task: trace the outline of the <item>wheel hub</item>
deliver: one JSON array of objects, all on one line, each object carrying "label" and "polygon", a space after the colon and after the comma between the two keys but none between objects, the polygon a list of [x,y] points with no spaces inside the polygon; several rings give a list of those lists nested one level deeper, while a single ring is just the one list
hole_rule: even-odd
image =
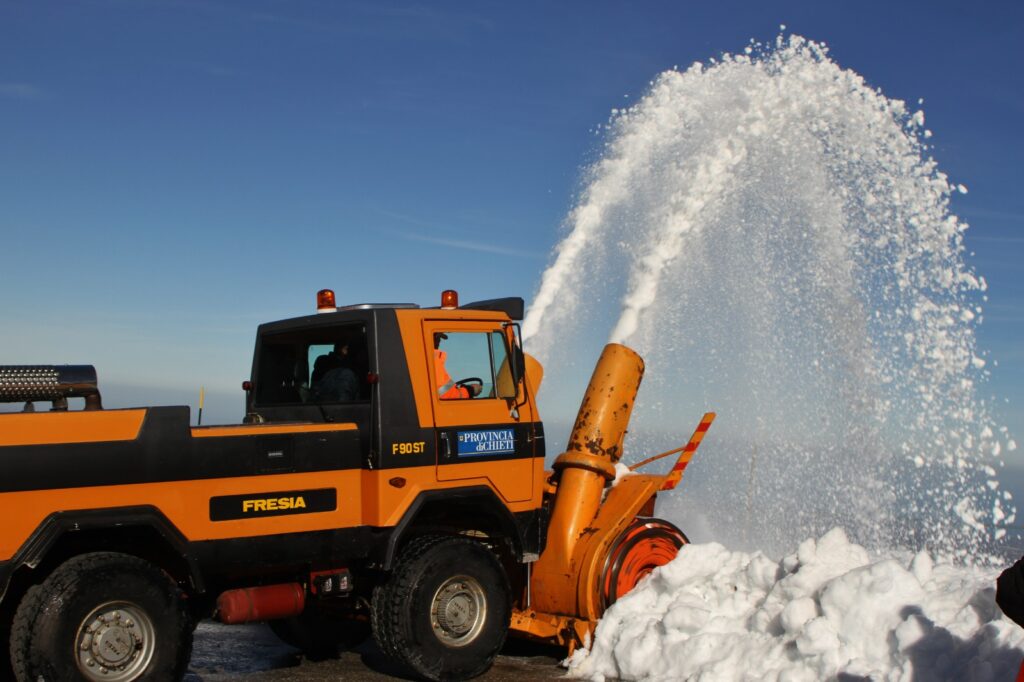
[{"label": "wheel hub", "polygon": [[450,646],[465,646],[474,640],[482,628],[486,617],[486,600],[481,585],[474,579],[467,576],[456,576],[444,582],[437,591],[431,604],[431,624],[435,633],[442,642]]},{"label": "wheel hub", "polygon": [[109,603],[94,609],[82,622],[76,642],[76,661],[80,672],[89,680],[109,680],[113,682],[128,682],[140,676],[149,664],[154,653],[155,635],[151,620],[138,606],[125,603]]},{"label": "wheel hub", "polygon": [[463,592],[443,597],[438,610],[438,619],[440,626],[446,631],[458,635],[463,635],[467,632],[475,617],[475,606],[470,596]]},{"label": "wheel hub", "polygon": [[97,660],[109,667],[121,664],[136,651],[136,640],[131,626],[119,623],[103,623],[93,636],[91,651]]}]

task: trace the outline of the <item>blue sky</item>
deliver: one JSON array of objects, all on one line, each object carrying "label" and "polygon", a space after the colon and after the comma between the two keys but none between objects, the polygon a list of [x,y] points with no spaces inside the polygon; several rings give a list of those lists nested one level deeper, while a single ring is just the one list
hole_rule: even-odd
[{"label": "blue sky", "polygon": [[1019,189],[1024,101],[1019,44],[1024,35],[1024,5],[1018,2],[964,3],[807,2],[803,3],[564,2],[381,3],[256,1],[246,2],[87,0],[72,3],[0,2],[0,363],[95,363],[110,405],[196,401],[199,384],[207,387],[209,416],[218,421],[238,420],[256,324],[310,312],[317,288],[333,287],[343,302],[404,301],[433,305],[443,288],[456,288],[468,299],[534,294],[577,190],[582,168],[602,152],[598,129],[612,109],[637,100],[656,73],[774,38],[780,27],[830,45],[834,59],[893,97],[923,104],[938,164],[970,193],[954,198],[954,211],[973,225],[967,237],[972,263],[991,285],[979,342],[999,364],[985,392],[998,397],[1000,420],[1024,438],[1024,284],[1019,276],[1024,246],[1024,197]]}]

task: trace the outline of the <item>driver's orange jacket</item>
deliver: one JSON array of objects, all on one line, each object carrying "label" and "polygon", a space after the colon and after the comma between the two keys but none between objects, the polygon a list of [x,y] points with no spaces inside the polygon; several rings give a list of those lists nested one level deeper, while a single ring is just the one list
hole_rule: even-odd
[{"label": "driver's orange jacket", "polygon": [[434,357],[435,371],[438,394],[441,399],[464,399],[470,397],[469,390],[465,387],[456,386],[447,371],[445,365],[447,356],[446,352],[439,349],[434,349]]}]

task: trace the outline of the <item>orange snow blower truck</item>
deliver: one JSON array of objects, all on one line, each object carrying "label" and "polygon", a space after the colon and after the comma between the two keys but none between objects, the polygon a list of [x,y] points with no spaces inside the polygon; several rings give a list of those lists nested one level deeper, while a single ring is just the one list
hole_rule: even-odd
[{"label": "orange snow blower truck", "polygon": [[[460,304],[454,291],[445,291],[438,309],[405,304],[335,306],[333,291],[318,292],[318,314],[260,325],[241,425],[192,427],[187,406],[103,410],[95,370],[89,366],[0,366],[0,402],[25,404],[21,412],[0,413],[0,630],[10,652],[10,674],[18,681],[180,679],[188,668],[194,624],[209,616],[229,624],[264,620],[284,641],[309,653],[328,654],[372,634],[381,649],[426,680],[468,679],[487,670],[510,633],[574,648],[585,641],[606,608],[654,568],[670,561],[687,538],[673,524],[652,517],[657,492],[674,488],[714,415],[707,414],[687,446],[644,461],[679,454],[669,474],[615,476],[626,428],[644,369],[640,356],[622,345],[607,345],[597,365],[565,451],[546,472],[544,431],[534,400],[543,375],[540,364],[520,349],[521,297]],[[85,399],[81,410],[67,408],[74,398]]]}]

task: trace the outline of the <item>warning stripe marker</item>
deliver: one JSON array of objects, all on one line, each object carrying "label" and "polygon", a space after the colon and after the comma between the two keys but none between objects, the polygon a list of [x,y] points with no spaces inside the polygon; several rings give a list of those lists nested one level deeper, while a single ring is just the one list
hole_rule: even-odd
[{"label": "warning stripe marker", "polygon": [[671,491],[679,484],[686,468],[703,439],[705,434],[716,417],[716,413],[710,412],[705,414],[687,444],[682,451],[676,463],[672,469],[666,476],[660,489],[662,491]]}]

